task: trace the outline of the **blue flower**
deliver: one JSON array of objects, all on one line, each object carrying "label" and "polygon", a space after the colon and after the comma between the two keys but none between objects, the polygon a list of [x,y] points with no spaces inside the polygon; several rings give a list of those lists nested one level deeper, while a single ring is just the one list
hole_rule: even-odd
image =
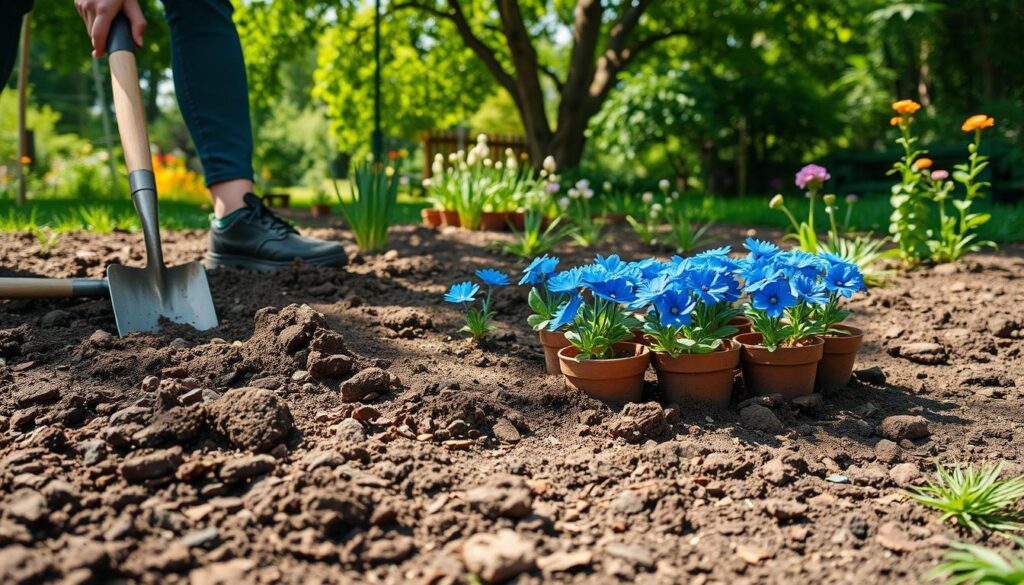
[{"label": "blue flower", "polygon": [[787,278],[791,278],[797,275],[802,275],[809,278],[817,278],[823,274],[827,266],[826,262],[817,256],[803,251],[795,250],[778,255],[774,260],[776,260],[780,269],[786,274]]},{"label": "blue flower", "polygon": [[738,269],[739,265],[738,261],[728,256],[731,249],[728,245],[719,248],[708,250],[697,255],[690,259],[693,266],[705,268],[710,268],[722,272],[732,272]]},{"label": "blue flower", "polygon": [[797,300],[792,291],[789,283],[784,280],[779,279],[769,281],[751,294],[751,305],[756,309],[764,311],[769,317],[776,318],[781,317],[785,309],[794,306]]},{"label": "blue flower", "polygon": [[609,272],[614,272],[622,267],[624,263],[616,253],[607,257],[602,257],[601,255],[597,255],[595,259],[595,264],[602,267]]},{"label": "blue flower", "polygon": [[671,289],[674,288],[675,282],[669,273],[663,273],[658,276],[641,284],[636,290],[636,301],[629,307],[634,310],[638,310],[649,304],[654,302]]},{"label": "blue flower", "polygon": [[582,296],[579,293],[575,294],[564,304],[556,311],[549,325],[548,329],[553,332],[572,322],[576,316],[583,302]]},{"label": "blue flower", "polygon": [[549,278],[547,283],[547,287],[550,292],[557,293],[567,293],[572,292],[582,286],[582,280],[583,272],[580,267],[576,267],[569,270],[561,272]]},{"label": "blue flower", "polygon": [[696,302],[687,292],[675,289],[671,289],[659,297],[653,304],[658,312],[660,325],[667,327],[671,326],[676,327],[689,325],[691,321],[691,314],[696,306]]},{"label": "blue flower", "polygon": [[546,255],[533,259],[529,265],[523,271],[524,275],[518,284],[521,286],[525,284],[537,285],[543,283],[549,275],[553,273],[559,262],[558,257],[550,257]]},{"label": "blue flower", "polygon": [[712,269],[699,269],[688,272],[686,276],[686,282],[689,288],[697,297],[701,301],[707,304],[715,304],[725,301],[729,290],[729,286],[722,274]]},{"label": "blue flower", "polygon": [[588,288],[597,296],[603,299],[611,302],[627,304],[631,303],[636,300],[636,296],[629,283],[625,278],[617,277],[613,277],[597,281],[587,281]]},{"label": "blue flower", "polygon": [[504,286],[509,285],[509,277],[505,274],[492,268],[485,268],[487,269],[477,270],[475,274],[486,286]]},{"label": "blue flower", "polygon": [[462,282],[464,283],[453,284],[448,292],[444,295],[444,300],[451,303],[466,303],[475,301],[475,296],[480,290],[479,284],[470,282]]},{"label": "blue flower", "polygon": [[753,261],[770,258],[781,252],[780,248],[772,243],[755,239],[749,236],[744,242],[744,246],[749,252],[748,258]]},{"label": "blue flower", "polygon": [[840,265],[848,265],[852,263],[850,261],[842,257],[826,252],[819,252],[818,256],[827,262],[829,267]]},{"label": "blue flower", "polygon": [[833,265],[826,274],[824,284],[829,291],[836,292],[846,298],[850,298],[855,292],[860,292],[866,290],[862,274],[860,268],[853,264],[846,263],[842,264]]},{"label": "blue flower", "polygon": [[799,300],[812,304],[823,304],[828,302],[828,293],[825,284],[813,278],[809,278],[802,275],[796,275],[790,281],[792,292],[796,295]]},{"label": "blue flower", "polygon": [[643,280],[650,280],[655,278],[665,270],[666,266],[654,258],[648,258],[643,260],[631,263],[630,263],[629,267],[639,273]]}]

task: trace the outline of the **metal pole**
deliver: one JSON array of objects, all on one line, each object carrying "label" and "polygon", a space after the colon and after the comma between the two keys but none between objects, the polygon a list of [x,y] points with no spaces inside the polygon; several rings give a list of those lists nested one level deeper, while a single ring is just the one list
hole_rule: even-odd
[{"label": "metal pole", "polygon": [[374,128],[372,138],[373,159],[375,163],[382,163],[382,158],[383,137],[381,130],[380,99],[381,97],[381,92],[380,33],[381,18],[380,9],[380,0],[375,0],[375,17],[374,50],[375,67],[374,78]]},{"label": "metal pole", "polygon": [[104,135],[104,140],[108,155],[108,165],[113,193],[116,196],[120,195],[120,191],[119,186],[120,182],[117,175],[116,164],[112,134],[112,129],[109,110],[105,94],[104,87],[99,64],[99,59],[93,57],[92,62],[92,67],[95,89],[97,96],[98,107],[101,113],[102,126]]},{"label": "metal pole", "polygon": [[17,170],[18,169],[19,188],[17,196],[17,206],[25,206],[27,195],[27,178],[24,171],[27,166],[24,160],[28,157],[29,145],[26,116],[27,108],[27,87],[29,63],[29,55],[31,23],[31,11],[23,17],[21,36],[21,42],[18,78],[18,126],[19,146]]}]

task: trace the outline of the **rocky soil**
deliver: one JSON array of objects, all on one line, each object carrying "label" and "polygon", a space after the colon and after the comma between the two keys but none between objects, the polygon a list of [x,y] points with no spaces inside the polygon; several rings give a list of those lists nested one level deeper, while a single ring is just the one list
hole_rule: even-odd
[{"label": "rocky soil", "polygon": [[[731,409],[661,404],[651,372],[646,403],[612,407],[566,390],[557,378],[544,376],[541,346],[525,324],[527,290],[504,288],[497,297],[500,331],[482,348],[457,334],[459,314],[440,299],[449,284],[486,265],[517,272],[523,263],[493,254],[486,245],[503,236],[402,227],[392,237],[397,250],[333,271],[297,265],[272,276],[220,271],[209,275],[222,325],[205,333],[170,325],[160,334],[117,338],[108,301],[0,301],[0,582],[277,583],[450,583],[512,580],[518,583],[909,583],[937,563],[948,541],[976,541],[907,499],[901,490],[930,475],[934,461],[1006,459],[1007,474],[1024,474],[1023,443],[1024,260],[1018,247],[904,275],[852,304],[867,339],[851,387],[793,403],[744,396],[739,384]],[[0,275],[101,276],[107,263],[141,264],[143,251],[139,234],[68,235],[46,256],[30,234],[0,234]],[[164,234],[170,264],[198,259],[206,242],[199,231]],[[614,248],[628,258],[650,254],[618,231]],[[581,261],[588,253],[567,247],[563,262]],[[721,237],[738,244],[744,233],[722,229]],[[342,231],[322,230],[316,235],[342,237]]]}]

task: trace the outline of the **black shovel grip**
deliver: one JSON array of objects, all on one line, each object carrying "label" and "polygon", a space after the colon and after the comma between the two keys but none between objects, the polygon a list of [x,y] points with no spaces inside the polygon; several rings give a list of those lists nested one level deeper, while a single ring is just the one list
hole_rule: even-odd
[{"label": "black shovel grip", "polygon": [[108,54],[120,51],[125,51],[134,52],[135,48],[135,44],[132,35],[130,22],[125,14],[121,11],[114,19],[108,32],[107,49]]}]

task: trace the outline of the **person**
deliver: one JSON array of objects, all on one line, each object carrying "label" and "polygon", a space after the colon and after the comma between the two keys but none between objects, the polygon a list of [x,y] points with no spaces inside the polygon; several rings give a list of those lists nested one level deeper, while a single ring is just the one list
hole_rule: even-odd
[{"label": "person", "polygon": [[[162,0],[170,32],[174,88],[179,106],[202,163],[214,211],[205,263],[209,269],[225,266],[258,271],[270,271],[288,266],[295,258],[317,266],[344,266],[348,261],[341,244],[303,237],[289,224],[275,215],[253,193],[253,140],[249,111],[248,88],[240,39],[232,19],[231,0]],[[75,7],[82,18],[92,42],[94,58],[104,55],[111,22],[119,12],[124,12],[130,22],[134,41],[141,47],[146,21],[138,0],[75,0]],[[32,9],[33,0],[1,0],[0,5],[0,91],[9,78],[15,63],[22,17]]]}]

